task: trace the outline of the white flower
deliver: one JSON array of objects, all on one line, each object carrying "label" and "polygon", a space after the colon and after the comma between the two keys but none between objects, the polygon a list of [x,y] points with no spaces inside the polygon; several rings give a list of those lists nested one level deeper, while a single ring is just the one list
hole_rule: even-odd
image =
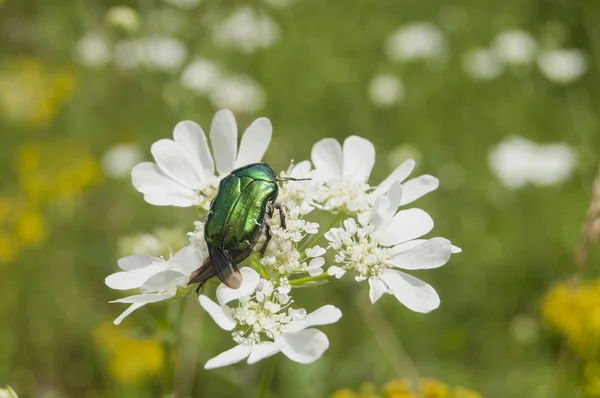
[{"label": "white flower", "polygon": [[143,66],[149,69],[167,72],[173,72],[180,68],[187,56],[187,51],[183,43],[174,37],[164,36],[152,36],[146,38],[122,40],[115,45],[115,51],[114,56],[116,65],[119,69],[126,70],[134,69]]},{"label": "white flower", "polygon": [[402,99],[404,95],[404,88],[402,83],[396,76],[389,74],[382,74],[373,78],[369,86],[368,92],[371,102],[375,105],[381,107],[388,107],[396,103]]},{"label": "white flower", "polygon": [[477,49],[466,53],[463,57],[463,69],[468,76],[475,80],[491,80],[500,76],[504,69],[503,64],[499,61],[494,52],[487,49]]},{"label": "white flower", "polygon": [[390,60],[397,62],[416,60],[424,60],[439,59],[445,57],[446,53],[446,41],[444,35],[436,26],[429,22],[415,22],[401,27],[392,34],[387,40],[385,46],[386,53]]},{"label": "white flower", "polygon": [[106,37],[97,33],[88,33],[79,40],[76,46],[76,58],[81,64],[87,67],[97,69],[104,67],[112,58],[110,44]]},{"label": "white flower", "polygon": [[6,389],[0,388],[0,398],[18,398],[18,396],[16,392],[9,386],[7,384]]},{"label": "white flower", "polygon": [[[344,142],[343,148],[334,138],[326,138],[316,143],[312,149],[311,156],[315,169],[313,175],[314,180],[324,182],[315,194],[314,200],[319,206],[328,211],[337,212],[359,213],[367,210],[373,206],[375,198],[386,192],[395,181],[403,182],[410,174],[414,168],[415,162],[409,159],[398,166],[378,187],[371,187],[367,182],[375,161],[375,150],[372,143],[368,140],[357,136],[350,136]],[[429,175],[423,175],[403,183],[404,193],[401,205],[407,204],[438,188],[439,182],[436,178]]]},{"label": "white flower", "polygon": [[199,4],[200,4],[201,0],[163,0],[166,2],[185,10],[189,10],[195,7]]},{"label": "white flower", "polygon": [[102,157],[102,163],[103,169],[108,176],[116,179],[120,179],[129,176],[133,167],[142,160],[143,156],[142,151],[138,145],[131,143],[121,143],[108,148]]},{"label": "white flower", "polygon": [[216,45],[221,47],[234,49],[249,54],[261,49],[270,47],[278,41],[281,34],[280,29],[276,22],[266,15],[262,13],[255,12],[252,8],[246,7],[242,7],[236,11],[226,19],[218,24],[214,29],[214,40]]},{"label": "white flower", "polygon": [[582,50],[576,49],[561,49],[557,50],[547,50],[542,52],[538,58],[538,66],[541,72],[551,81],[558,84],[569,84],[574,82],[586,72],[589,66],[589,61],[587,56]]},{"label": "white flower", "polygon": [[266,95],[263,89],[255,80],[248,76],[240,75],[234,75],[232,76],[222,76],[221,79],[216,80],[210,89],[209,96],[212,103],[218,108],[228,108],[238,112],[254,113],[263,107],[266,100]]},{"label": "white flower", "polygon": [[121,258],[117,264],[123,271],[109,275],[105,280],[106,285],[112,289],[121,290],[140,289],[141,294],[131,296],[116,300],[110,303],[128,303],[132,305],[113,321],[117,325],[132,312],[146,304],[166,300],[176,296],[178,288],[185,288],[192,272],[202,264],[203,258],[200,252],[189,246],[182,249],[167,260],[161,258],[143,255],[137,255]]},{"label": "white flower", "polygon": [[493,42],[493,49],[498,59],[508,65],[520,66],[530,64],[534,59],[537,47],[537,44],[534,38],[528,33],[524,31],[515,29],[502,32],[496,36]]},{"label": "white flower", "polygon": [[452,252],[459,252],[460,249],[453,247],[449,241],[443,238],[434,238],[427,240],[417,239],[426,234],[433,228],[433,221],[427,213],[420,209],[413,208],[395,213],[402,201],[403,190],[400,182],[395,182],[386,194],[378,199],[372,211],[359,216],[360,224],[353,218],[345,220],[342,228],[331,229],[325,235],[331,247],[337,251],[335,260],[339,265],[330,267],[328,273],[339,278],[348,270],[357,273],[355,279],[359,281],[368,280],[370,287],[370,299],[373,304],[385,293],[393,294],[398,300],[410,309],[417,312],[428,312],[438,307],[440,302],[438,295],[430,285],[410,275],[396,269],[416,270],[437,268],[445,264],[449,259]]},{"label": "white flower", "polygon": [[[269,269],[276,270],[279,275],[288,276],[299,273],[307,272],[311,275],[317,275],[321,273],[324,260],[321,256],[326,252],[317,246],[306,252],[306,256],[302,255],[298,248],[299,243],[308,235],[318,234],[319,224],[315,222],[309,222],[303,218],[315,208],[311,205],[315,186],[318,184],[313,181],[290,181],[281,183],[277,202],[282,206],[285,214],[286,224],[286,229],[281,227],[279,213],[269,220],[271,235],[271,240],[260,262]],[[287,172],[281,173],[282,177],[307,178],[310,174],[310,162],[304,161],[290,167]]]},{"label": "white flower", "polygon": [[[198,206],[208,211],[210,202],[216,193],[218,179],[215,175],[215,168],[204,132],[198,124],[190,121],[183,121],[176,125],[174,131],[174,140],[162,139],[153,144],[151,150],[156,163],[147,162],[138,164],[132,171],[132,181],[135,188],[144,194],[144,199],[150,204],[162,206],[177,206],[181,207]],[[243,134],[238,153],[237,132],[237,125],[231,110],[220,110],[214,117],[211,126],[210,135],[217,171],[222,175],[226,175],[235,168],[260,161],[267,148],[271,138],[272,128],[270,121],[266,118],[256,119]]]},{"label": "white flower", "polygon": [[216,64],[201,58],[197,58],[188,65],[186,66],[181,75],[181,85],[201,95],[207,94],[217,86],[222,77],[222,73]]},{"label": "white flower", "polygon": [[[232,331],[232,336],[238,345],[209,360],[205,365],[206,370],[230,365],[246,359],[249,365],[281,352],[293,361],[304,364],[312,363],[321,357],[330,345],[326,334],[310,326],[325,325],[335,323],[341,318],[341,311],[332,305],[326,305],[307,315],[305,309],[291,309],[285,310],[290,301],[284,303],[277,297],[288,297],[289,285],[276,286],[272,283],[260,278],[256,271],[248,267],[239,269],[243,276],[242,286],[236,290],[230,289],[222,284],[217,288],[217,304],[205,295],[199,296],[199,302],[221,329]],[[226,304],[238,299],[238,307],[230,307]]]},{"label": "white flower", "polygon": [[500,179],[504,186],[510,189],[522,188],[527,182],[542,186],[558,184],[571,176],[575,168],[576,158],[575,151],[565,143],[559,143],[540,145],[521,137],[509,137],[498,144],[489,152],[488,163],[493,173]]},{"label": "white flower", "polygon": [[113,6],[107,11],[105,16],[106,20],[109,24],[114,26],[120,28],[129,33],[135,33],[139,30],[141,22],[140,21],[140,17],[136,10],[128,6],[124,6]]}]

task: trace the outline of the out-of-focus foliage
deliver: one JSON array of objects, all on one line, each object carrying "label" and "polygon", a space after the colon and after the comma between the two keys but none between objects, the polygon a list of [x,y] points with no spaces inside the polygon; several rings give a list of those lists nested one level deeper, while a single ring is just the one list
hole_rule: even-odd
[{"label": "out-of-focus foliage", "polygon": [[[343,388],[430,375],[451,385],[465,385],[490,398],[573,397],[600,392],[595,321],[595,284],[583,284],[570,301],[567,285],[551,285],[573,274],[572,257],[600,156],[600,80],[598,73],[600,6],[593,1],[561,2],[510,0],[500,2],[383,0],[261,0],[246,2],[212,0],[76,1],[0,0],[0,385],[9,384],[23,397],[158,397],[173,384],[178,397],[256,396],[264,365],[240,365],[215,371],[204,370],[200,364],[230,346],[230,338],[209,321],[193,298],[177,309],[185,315],[174,336],[167,304],[137,311],[117,329],[108,324],[123,308],[108,302],[119,297],[104,285],[104,277],[116,271],[116,258],[135,253],[166,255],[186,242],[194,210],[150,207],[132,187],[127,172],[137,162],[150,159],[150,144],[170,136],[175,123],[186,118],[199,122],[207,132],[213,112],[226,106],[234,111],[241,128],[260,115],[272,119],[274,139],[264,159],[280,171],[292,160],[309,159],[312,143],[325,137],[365,136],[375,144],[378,159],[371,179],[375,184],[403,159],[415,158],[419,173],[440,177],[440,189],[417,203],[436,219],[436,232],[464,249],[448,265],[424,276],[442,296],[441,308],[427,315],[414,314],[387,297],[371,307],[363,285],[329,285],[318,298],[308,288],[298,292],[311,310],[328,301],[340,306],[345,316],[327,331],[332,345],[321,360],[309,366],[279,361],[271,386],[273,397],[326,397]],[[598,249],[592,251],[582,278],[597,278]],[[166,352],[163,346],[174,338],[181,342],[178,352]],[[554,329],[567,335],[567,349],[557,367],[562,337]],[[544,317],[556,328],[545,328]]]}]

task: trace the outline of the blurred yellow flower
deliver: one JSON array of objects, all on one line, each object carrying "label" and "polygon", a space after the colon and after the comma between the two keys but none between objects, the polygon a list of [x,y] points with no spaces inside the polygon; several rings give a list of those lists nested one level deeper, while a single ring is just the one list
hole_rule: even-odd
[{"label": "blurred yellow flower", "polygon": [[35,126],[44,126],[49,122],[59,106],[73,90],[75,85],[75,78],[69,71],[47,71],[41,61],[34,59],[17,59],[9,63],[0,70],[0,114],[8,120],[16,124]]},{"label": "blurred yellow flower", "polygon": [[330,398],[373,398],[377,397],[386,398],[482,398],[482,396],[474,391],[460,387],[452,388],[440,381],[432,378],[427,378],[419,381],[419,387],[416,393],[412,390],[409,383],[401,380],[395,379],[390,381],[384,385],[380,393],[370,384],[364,384],[357,392],[350,389],[345,389],[339,390],[330,396]]},{"label": "blurred yellow flower", "polygon": [[552,287],[543,300],[543,314],[546,320],[566,336],[569,347],[581,358],[586,361],[584,373],[587,395],[600,398],[600,365],[597,361],[600,350],[600,279],[576,286],[572,286],[566,282],[559,283]]},{"label": "blurred yellow flower", "polygon": [[74,199],[82,190],[98,181],[100,174],[98,161],[84,148],[74,142],[67,142],[46,143],[34,142],[25,144],[19,148],[16,159],[16,168],[19,182],[29,200],[33,203],[38,204],[45,201],[64,200]]},{"label": "blurred yellow flower", "polygon": [[121,329],[115,326],[110,322],[106,322],[97,326],[94,332],[94,339],[98,345],[106,351],[108,355],[110,370],[114,378],[123,383],[133,383],[144,379],[154,375],[160,372],[164,363],[164,351],[161,345],[158,341],[149,339],[136,339],[129,336]]},{"label": "blurred yellow flower", "polygon": [[569,346],[580,356],[585,359],[597,358],[600,341],[600,280],[578,286],[574,289],[566,282],[560,283],[551,288],[544,299],[543,304],[543,314],[547,321],[567,336]]},{"label": "blurred yellow flower", "polygon": [[449,387],[443,383],[435,379],[428,378],[420,381],[419,386],[420,396],[428,398],[444,398],[449,396]]},{"label": "blurred yellow flower", "polygon": [[0,264],[5,264],[10,262],[15,259],[20,250],[24,247],[38,244],[45,238],[45,231],[44,222],[41,214],[34,207],[28,207],[27,203],[18,197],[0,196]]}]

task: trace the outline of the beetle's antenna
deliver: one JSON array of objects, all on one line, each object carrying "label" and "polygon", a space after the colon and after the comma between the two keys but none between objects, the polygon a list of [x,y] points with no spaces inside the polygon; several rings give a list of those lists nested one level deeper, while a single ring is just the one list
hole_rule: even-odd
[{"label": "beetle's antenna", "polygon": [[289,177],[284,177],[282,178],[277,178],[275,179],[279,182],[284,181],[309,181],[312,179],[310,178],[304,178],[300,179]]}]

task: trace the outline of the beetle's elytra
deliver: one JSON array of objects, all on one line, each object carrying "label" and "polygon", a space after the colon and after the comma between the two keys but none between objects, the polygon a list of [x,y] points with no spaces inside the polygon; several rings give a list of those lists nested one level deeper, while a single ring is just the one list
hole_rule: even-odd
[{"label": "beetle's elytra", "polygon": [[267,221],[273,214],[274,208],[279,210],[283,228],[285,228],[285,218],[280,206],[275,202],[279,190],[275,173],[271,167],[264,163],[255,163],[234,170],[220,182],[218,192],[211,204],[204,228],[204,234],[210,256],[199,269],[192,273],[189,283],[202,283],[216,275],[228,287],[236,289],[241,285],[242,281],[237,265],[251,254],[262,233],[267,235],[261,250],[264,253],[270,239],[270,232]]}]

